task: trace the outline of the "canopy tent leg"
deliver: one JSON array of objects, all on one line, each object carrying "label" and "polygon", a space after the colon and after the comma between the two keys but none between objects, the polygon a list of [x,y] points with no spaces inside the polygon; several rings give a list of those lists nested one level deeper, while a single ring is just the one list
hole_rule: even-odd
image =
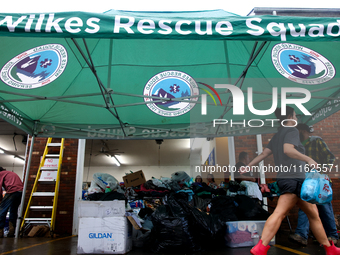
[{"label": "canopy tent leg", "polygon": [[25,159],[23,167],[22,180],[26,179],[25,178],[26,161],[27,156],[28,152],[28,148],[29,142],[28,144],[29,139],[29,135],[27,135],[27,141],[25,150],[25,154],[24,159]]},{"label": "canopy tent leg", "polygon": [[[262,136],[261,134],[257,134],[256,136],[257,148],[257,153],[258,155],[262,153],[263,151]],[[259,167],[260,179],[260,183],[262,184],[266,184],[265,174],[263,170],[263,166],[264,164],[263,160],[259,162]],[[263,209],[267,210],[268,212],[268,202],[266,197],[263,197]]]},{"label": "canopy tent leg", "polygon": [[[235,148],[234,137],[228,137],[228,143],[229,159],[229,165],[231,166],[235,166],[236,164]],[[234,180],[234,172],[232,171],[230,171],[230,176],[231,180]]]},{"label": "canopy tent leg", "polygon": [[84,171],[85,151],[86,139],[79,139],[78,142],[77,164],[76,177],[75,190],[74,205],[73,222],[72,235],[78,235],[79,220],[78,215],[78,202],[82,200],[82,191],[83,175]]},{"label": "canopy tent leg", "polygon": [[[263,151],[262,139],[262,135],[261,134],[257,134],[256,136],[257,148],[257,153],[258,155],[262,153]],[[263,166],[264,164],[263,160],[259,162],[260,178],[260,183],[262,184],[266,184],[265,174],[263,170]]]},{"label": "canopy tent leg", "polygon": [[29,171],[31,163],[32,156],[34,143],[35,139],[35,135],[33,135],[31,140],[31,144],[29,154],[29,158],[28,156],[26,171],[24,180],[24,184],[22,194],[21,202],[16,225],[15,233],[15,237],[18,238],[21,224],[22,215],[24,207],[25,197],[25,195],[27,187],[28,179],[29,175]]}]

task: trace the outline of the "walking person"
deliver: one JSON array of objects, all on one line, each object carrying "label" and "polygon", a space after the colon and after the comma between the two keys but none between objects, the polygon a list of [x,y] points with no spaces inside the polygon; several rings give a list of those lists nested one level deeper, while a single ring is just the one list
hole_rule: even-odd
[{"label": "walking person", "polygon": [[[321,137],[315,136],[310,136],[310,129],[308,125],[300,123],[295,127],[299,130],[300,140],[305,148],[305,154],[313,159],[320,164],[322,168],[321,171],[326,170],[325,168],[331,169],[333,164],[335,160],[335,156],[333,154],[329,149],[327,145]],[[337,231],[333,210],[332,203],[327,203],[325,204],[317,205],[319,215],[326,233],[329,240],[332,240],[334,244],[337,244],[339,237]],[[307,243],[309,230],[309,222],[306,214],[299,208],[298,216],[298,220],[297,227],[294,234],[289,235],[289,240],[296,242],[306,247]]]},{"label": "walking person", "polygon": [[[267,220],[264,227],[261,238],[256,246],[253,247],[250,252],[254,255],[266,255],[269,248],[269,242],[276,234],[280,226],[282,221],[291,209],[296,205],[305,212],[309,220],[311,229],[314,235],[323,246],[327,255],[340,254],[340,249],[334,246],[333,242],[328,240],[317,211],[316,206],[300,199],[300,191],[305,175],[304,169],[306,162],[309,166],[317,164],[314,160],[304,154],[305,150],[299,139],[299,133],[295,126],[297,122],[296,114],[293,108],[287,105],[285,115],[282,114],[280,108],[276,108],[275,115],[282,125],[262,153],[252,160],[247,167],[251,167],[256,165],[261,161],[273,154],[276,166],[284,170],[277,173],[277,183],[281,193],[274,211]],[[246,171],[246,167],[241,167],[241,171]]]},{"label": "walking person", "polygon": [[7,212],[9,211],[9,231],[7,237],[14,237],[15,232],[15,228],[18,215],[18,208],[20,204],[21,200],[22,192],[23,188],[23,184],[19,176],[15,173],[10,171],[6,171],[6,169],[0,166],[0,189],[4,188],[6,192],[5,197],[0,196],[0,200],[2,200],[0,204],[0,238],[3,238],[4,234],[4,227],[5,225]]}]

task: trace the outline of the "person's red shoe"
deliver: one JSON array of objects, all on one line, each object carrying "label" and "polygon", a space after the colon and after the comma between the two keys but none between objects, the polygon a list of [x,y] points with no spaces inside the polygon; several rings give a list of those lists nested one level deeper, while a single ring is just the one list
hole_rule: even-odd
[{"label": "person's red shoe", "polygon": [[[267,255],[267,251],[268,251],[270,247],[269,245],[265,246],[262,244],[262,240],[260,240],[256,246],[255,246],[251,249],[250,253],[254,255]],[[338,253],[333,253],[336,254]]]},{"label": "person's red shoe", "polygon": [[340,255],[340,248],[336,247],[333,242],[334,241],[330,241],[331,246],[327,247],[328,246],[323,246],[326,252],[326,255]]}]

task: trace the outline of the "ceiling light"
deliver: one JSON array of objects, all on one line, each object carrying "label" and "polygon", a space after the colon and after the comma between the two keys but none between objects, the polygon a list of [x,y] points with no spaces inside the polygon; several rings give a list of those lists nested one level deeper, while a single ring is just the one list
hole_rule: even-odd
[{"label": "ceiling light", "polygon": [[121,165],[119,161],[116,157],[117,156],[113,155],[111,157],[116,165],[119,166]]},{"label": "ceiling light", "polygon": [[4,154],[4,152],[1,148],[0,150],[0,154]]}]

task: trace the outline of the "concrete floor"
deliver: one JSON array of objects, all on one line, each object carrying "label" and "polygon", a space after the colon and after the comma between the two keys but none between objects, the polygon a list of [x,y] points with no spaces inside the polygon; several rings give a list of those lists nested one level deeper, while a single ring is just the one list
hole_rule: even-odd
[{"label": "concrete floor", "polygon": [[[78,236],[70,236],[68,237],[62,237],[53,239],[49,238],[21,238],[17,239],[13,238],[6,238],[0,239],[0,255],[10,254],[17,255],[60,255],[77,254],[77,248]],[[325,254],[323,248],[316,244],[312,244],[311,240],[307,247],[300,247],[297,245],[293,244],[288,241],[286,236],[277,237],[276,245],[271,247],[267,255],[285,255],[294,254],[307,255],[305,254],[316,255]],[[230,248],[226,247],[221,249],[213,251],[204,251],[195,253],[191,253],[195,255],[207,255],[205,254],[214,255],[249,255],[250,247],[242,248]],[[149,255],[150,253],[137,248],[135,248],[127,254],[131,255]],[[183,254],[179,252],[175,255]],[[168,252],[167,255],[171,255]]]}]

